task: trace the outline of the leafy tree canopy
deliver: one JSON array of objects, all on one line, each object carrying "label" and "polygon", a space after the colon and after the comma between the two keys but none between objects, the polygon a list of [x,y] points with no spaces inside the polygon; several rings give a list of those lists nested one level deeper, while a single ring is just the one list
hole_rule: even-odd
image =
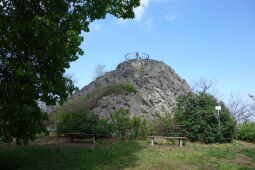
[{"label": "leafy tree canopy", "polygon": [[69,68],[71,62],[76,60],[84,52],[79,47],[84,38],[81,35],[81,31],[89,32],[89,23],[95,20],[105,18],[107,14],[111,14],[119,18],[134,18],[133,8],[139,6],[139,0],[21,0],[0,0],[0,99],[0,119],[1,139],[5,141],[12,141],[15,137],[17,144],[27,143],[31,139],[33,139],[36,133],[43,132],[42,120],[46,119],[47,115],[39,110],[36,101],[40,100],[44,102],[48,105],[52,105],[58,102],[62,103],[74,90],[74,86],[72,81],[64,76],[65,69]]},{"label": "leafy tree canopy", "polygon": [[[193,141],[199,141],[204,143],[229,142],[234,138],[236,126],[235,122],[226,106],[222,102],[218,102],[214,97],[208,94],[204,93],[197,94],[189,94],[185,96],[178,97],[178,103],[175,110],[177,122],[186,126],[182,130],[184,134],[185,134]],[[222,109],[219,115],[215,109],[216,105],[220,105]]]}]

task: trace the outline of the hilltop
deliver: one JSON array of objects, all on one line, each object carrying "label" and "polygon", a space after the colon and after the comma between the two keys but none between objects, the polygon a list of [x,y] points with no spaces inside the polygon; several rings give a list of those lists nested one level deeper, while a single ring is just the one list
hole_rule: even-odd
[{"label": "hilltop", "polygon": [[176,101],[177,97],[191,92],[191,89],[184,79],[181,79],[173,69],[164,63],[165,62],[149,59],[132,59],[119,64],[115,70],[106,73],[78,91],[72,96],[70,98],[65,105],[59,108],[71,111],[82,108],[88,108],[100,116],[98,117],[108,118],[113,111],[122,108],[126,108],[130,110],[132,115],[152,119],[160,115],[171,114]]}]

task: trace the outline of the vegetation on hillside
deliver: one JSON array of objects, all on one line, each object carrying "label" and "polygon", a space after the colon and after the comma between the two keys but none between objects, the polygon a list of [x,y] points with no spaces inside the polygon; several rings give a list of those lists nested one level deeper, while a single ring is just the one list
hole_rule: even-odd
[{"label": "vegetation on hillside", "polygon": [[[197,94],[187,94],[189,95],[179,97],[177,101],[178,102],[175,111],[176,115],[175,116],[178,123],[186,125],[180,130],[192,141],[197,141],[207,143],[226,142],[230,142],[234,139],[236,126],[234,121],[224,103],[218,101],[211,95],[204,93]],[[220,105],[222,109],[218,115],[215,109],[216,105]]]},{"label": "vegetation on hillside", "polygon": [[86,94],[75,99],[71,99],[65,103],[65,104],[58,107],[55,114],[58,116],[58,114],[60,114],[63,112],[72,112],[83,109],[88,109],[90,110],[96,107],[97,105],[97,103],[102,97],[110,95],[118,95],[122,94],[127,95],[132,92],[136,92],[136,89],[134,84],[129,82],[121,82],[123,83],[113,84],[109,84],[95,89]]}]

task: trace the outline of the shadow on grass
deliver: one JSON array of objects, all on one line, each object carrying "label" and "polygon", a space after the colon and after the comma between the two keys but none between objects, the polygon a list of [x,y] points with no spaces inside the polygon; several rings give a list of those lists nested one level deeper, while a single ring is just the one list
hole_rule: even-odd
[{"label": "shadow on grass", "polygon": [[106,143],[98,144],[94,149],[90,148],[58,148],[43,146],[25,146],[11,147],[4,144],[0,145],[0,169],[27,169],[35,169],[39,170],[44,169],[62,169],[60,170],[67,169],[121,169],[127,167],[133,167],[138,159],[135,154],[143,149],[142,145],[135,141],[127,141],[129,142]]}]

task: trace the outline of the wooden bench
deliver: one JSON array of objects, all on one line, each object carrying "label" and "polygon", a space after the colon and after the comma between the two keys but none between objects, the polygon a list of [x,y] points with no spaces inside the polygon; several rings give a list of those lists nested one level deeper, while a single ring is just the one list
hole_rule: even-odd
[{"label": "wooden bench", "polygon": [[187,139],[187,137],[176,137],[162,136],[148,136],[148,138],[151,138],[151,144],[153,147],[154,143],[154,139],[156,138],[171,139],[179,139],[179,146],[182,147],[183,145],[183,140]]},{"label": "wooden bench", "polygon": [[73,142],[74,138],[83,137],[87,136],[92,137],[93,144],[94,143],[96,143],[96,136],[99,136],[99,134],[92,134],[78,133],[63,133],[64,136],[66,136],[70,137],[70,141]]}]

